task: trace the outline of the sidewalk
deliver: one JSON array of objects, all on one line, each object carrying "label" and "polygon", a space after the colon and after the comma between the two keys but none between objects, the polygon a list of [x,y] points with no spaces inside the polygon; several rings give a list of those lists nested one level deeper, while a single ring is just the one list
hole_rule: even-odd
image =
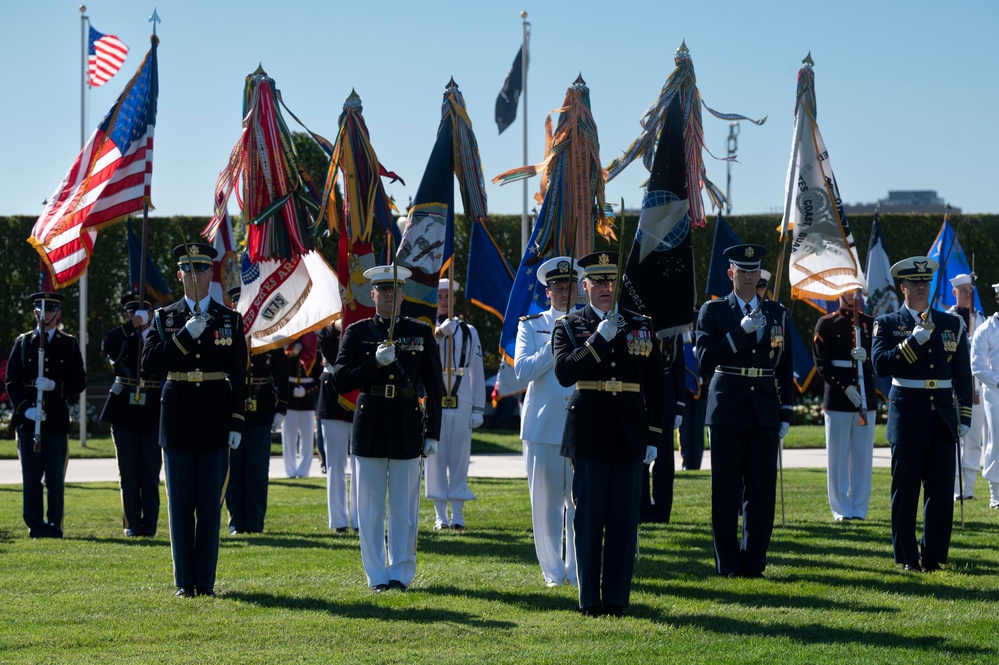
[{"label": "sidewalk", "polygon": [[[527,478],[522,456],[518,454],[488,454],[470,456],[469,477],[486,478]],[[68,463],[66,481],[70,483],[105,482],[117,482],[118,474],[116,460],[112,458],[92,458],[80,459],[72,458]],[[789,450],[784,451],[784,468],[811,468],[824,469],[826,465],[826,452],[824,448]],[[16,459],[0,460],[0,485],[21,485],[20,461]],[[874,467],[890,467],[890,450],[886,448],[874,448]],[[286,478],[281,457],[274,456],[270,465],[270,479]],[[319,458],[315,456],[311,470],[311,477],[321,477]],[[701,470],[710,470],[710,455],[705,453]],[[675,468],[679,471],[682,463],[680,455],[675,452]]]}]

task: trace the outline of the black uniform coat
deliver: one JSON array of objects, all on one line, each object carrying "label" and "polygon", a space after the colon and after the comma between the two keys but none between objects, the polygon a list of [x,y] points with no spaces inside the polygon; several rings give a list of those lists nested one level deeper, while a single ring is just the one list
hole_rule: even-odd
[{"label": "black uniform coat", "polygon": [[[68,400],[75,400],[86,387],[86,373],[77,339],[56,329],[46,344],[44,376],[54,381],[54,390],[43,392],[43,409],[47,418],[41,425],[41,435],[68,434],[69,430]],[[8,395],[14,410],[12,424],[14,428],[26,426],[33,428],[35,422],[25,419],[25,412],[36,405],[37,392],[34,383],[39,376],[38,361],[39,331],[35,330],[17,336],[9,357],[5,382]]]},{"label": "black uniform coat", "polygon": [[[842,309],[819,318],[814,331],[812,350],[817,372],[824,382],[823,409],[838,412],[854,412],[858,410],[845,395],[846,388],[852,385],[859,388],[856,365],[851,356],[854,345],[855,333],[852,311]],[[872,334],[874,318],[858,311],[858,322],[861,333],[861,344],[868,356],[863,365],[864,387],[867,409],[874,410],[877,406],[877,395],[874,380],[872,360]],[[843,362],[850,362],[850,367],[841,366]]]},{"label": "black uniform coat", "polygon": [[626,326],[609,342],[596,332],[600,319],[590,305],[557,319],[553,332],[554,371],[560,384],[567,387],[581,381],[617,381],[640,384],[640,392],[575,391],[567,404],[568,411],[560,454],[567,458],[611,462],[642,462],[646,453],[646,446],[659,446],[662,433],[664,376],[663,363],[651,319],[630,310],[618,310],[626,320]]},{"label": "black uniform coat", "polygon": [[936,327],[928,341],[921,346],[911,334],[917,323],[904,305],[899,311],[879,317],[875,322],[872,356],[874,369],[881,376],[922,381],[931,380],[951,380],[953,388],[907,388],[891,385],[887,429],[887,440],[895,445],[929,448],[933,442],[929,434],[936,422],[942,421],[954,442],[958,439],[958,410],[954,404],[955,395],[960,412],[960,423],[970,426],[973,395],[969,353],[964,322],[960,317],[931,309],[931,319]]},{"label": "black uniform coat", "polygon": [[[247,426],[270,426],[274,420],[275,413],[286,414],[289,407],[289,363],[283,349],[276,349],[250,356],[246,392],[246,406],[245,417]],[[261,384],[253,384],[254,381],[268,380]]]},{"label": "black uniform coat", "polygon": [[195,341],[183,327],[192,314],[184,298],[177,302],[157,310],[154,314],[150,333],[143,348],[142,369],[152,375],[165,375],[169,372],[224,372],[229,380],[212,380],[201,382],[167,380],[163,386],[161,402],[160,445],[166,448],[193,451],[207,450],[226,446],[229,432],[243,432],[246,388],[247,348],[240,314],[212,300],[207,311],[211,318],[202,334]]},{"label": "black uniform coat", "polygon": [[[141,433],[157,431],[159,426],[161,387],[141,387],[138,394],[144,395],[145,402],[141,404],[134,401],[137,387],[114,384],[109,394],[100,417],[101,421],[132,431]],[[101,343],[101,349],[108,357],[116,377],[135,381],[141,355],[142,338],[141,331],[135,328],[131,321],[127,321],[107,333]],[[162,380],[162,375],[152,376],[145,372],[141,372],[141,379],[159,384]]]},{"label": "black uniform coat", "polygon": [[[423,413],[418,397],[425,396],[426,438],[439,439],[441,423],[441,403],[437,397],[442,391],[441,365],[436,341],[429,325],[406,317],[399,317],[394,328],[397,362],[381,367],[374,356],[378,345],[388,338],[389,318],[377,316],[350,324],[344,332],[333,370],[332,385],[336,392],[344,394],[357,389],[361,390],[353,420],[351,454],[363,457],[398,459],[413,459],[421,455],[424,439]],[[393,387],[395,398],[385,397],[387,385]]]},{"label": "black uniform coat", "polygon": [[767,319],[761,339],[757,342],[757,333],[747,334],[739,327],[744,314],[733,291],[728,297],[705,302],[702,306],[696,323],[695,352],[702,375],[708,375],[720,366],[724,368],[755,368],[773,371],[773,376],[752,378],[715,372],[710,381],[705,421],[707,425],[777,428],[781,422],[791,422],[793,411],[792,398],[793,380],[791,355],[784,338],[787,332],[787,314],[782,304],[771,300],[763,301],[761,309]]},{"label": "black uniform coat", "polygon": [[[323,371],[320,377],[320,384],[316,407],[317,415],[321,419],[351,422],[353,418],[353,411],[344,407],[339,401],[339,395],[333,387],[332,371]],[[341,335],[332,324],[317,331],[318,345],[326,366],[331,370],[336,360],[339,350]]]}]

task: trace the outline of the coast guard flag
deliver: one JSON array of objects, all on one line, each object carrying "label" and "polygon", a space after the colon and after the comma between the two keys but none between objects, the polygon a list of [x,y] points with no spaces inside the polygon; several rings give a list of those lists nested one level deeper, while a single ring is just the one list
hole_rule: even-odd
[{"label": "coast guard flag", "polygon": [[150,201],[154,129],[158,96],[157,39],[154,34],[151,48],[126,88],[90,138],[68,173],[52,195],[33,228],[28,242],[34,246],[51,271],[55,288],[62,288],[76,281],[86,271],[98,230],[121,221],[146,206],[152,208]]},{"label": "coast guard flag", "polygon": [[100,33],[91,26],[89,30],[87,83],[92,87],[99,87],[112,78],[119,70],[123,64],[129,50],[127,46],[114,35],[108,35]]},{"label": "coast guard flag", "polygon": [[[944,310],[956,304],[950,280],[960,274],[972,274],[971,268],[962,246],[949,220],[949,215],[945,215],[943,224],[927,255],[938,262],[939,268],[934,274],[930,284],[931,306],[940,309]],[[978,311],[983,310],[977,287],[974,291],[974,306]]]},{"label": "coast guard flag", "polygon": [[650,178],[643,201],[635,239],[623,275],[620,300],[621,307],[652,317],[658,339],[665,338],[690,329],[696,297],[693,266],[693,252],[690,234],[691,222],[687,183],[687,164],[684,145],[683,113],[680,96],[675,94],[668,108],[653,161]]},{"label": "coast guard flag", "polygon": [[897,311],[899,307],[899,302],[895,287],[894,281],[890,273],[891,263],[884,247],[884,242],[878,214],[876,211],[872,225],[867,258],[866,273],[868,284],[868,293],[865,300],[865,307],[866,313],[875,318],[879,316]]}]

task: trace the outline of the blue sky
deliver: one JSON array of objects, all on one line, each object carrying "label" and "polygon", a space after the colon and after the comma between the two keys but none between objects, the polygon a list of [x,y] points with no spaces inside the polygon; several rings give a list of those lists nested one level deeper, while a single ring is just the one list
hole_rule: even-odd
[{"label": "blue sky", "polygon": [[[87,1],[87,14],[96,30],[117,35],[132,49],[120,74],[88,95],[87,136],[106,113],[148,49],[149,17],[155,5],[160,16],[160,87],[152,193],[157,215],[210,215],[214,183],[240,133],[243,80],[260,62],[277,83],[289,107],[315,132],[334,139],[337,116],[352,87],[360,94],[373,145],[382,163],[407,181],[386,188],[403,206],[415,193],[435,138],[444,86],[453,75],[464,95],[477,136],[487,178],[522,164],[522,116],[500,137],[494,121],[494,102],[521,42],[520,10],[527,10],[532,27],[528,125],[529,163],[542,160],[544,117],[561,103],[567,87],[580,72],[589,86],[605,166],[639,134],[638,121],[673,68],[673,52],[684,38],[691,53],[703,99],[718,111],[770,117],[762,128],[742,122],[732,187],[734,214],[779,211],[789,159],[797,69],[808,50],[815,60],[818,119],[845,202],[873,202],[892,189],[932,189],[966,212],[999,213],[994,183],[999,133],[996,129],[998,4],[981,0],[948,3],[917,1],[763,2],[575,1],[357,1],[165,0],[147,5],[131,0]],[[80,15],[78,2],[38,0],[0,3],[7,96],[0,115],[6,134],[0,181],[0,215],[37,215],[80,151]],[[607,199],[638,207],[646,172],[637,161],[607,186]],[[520,213],[522,185],[486,186],[490,212]],[[704,114],[706,142],[717,157],[725,154],[729,124]],[[707,158],[708,176],[725,190],[726,163]]]}]

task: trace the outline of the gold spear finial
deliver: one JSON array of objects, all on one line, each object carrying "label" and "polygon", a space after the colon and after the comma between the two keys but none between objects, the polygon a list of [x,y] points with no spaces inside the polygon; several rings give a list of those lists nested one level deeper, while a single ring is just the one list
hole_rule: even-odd
[{"label": "gold spear finial", "polygon": [[681,44],[679,48],[678,48],[676,52],[685,54],[689,53],[689,51],[685,44],[685,39],[683,39]]}]

